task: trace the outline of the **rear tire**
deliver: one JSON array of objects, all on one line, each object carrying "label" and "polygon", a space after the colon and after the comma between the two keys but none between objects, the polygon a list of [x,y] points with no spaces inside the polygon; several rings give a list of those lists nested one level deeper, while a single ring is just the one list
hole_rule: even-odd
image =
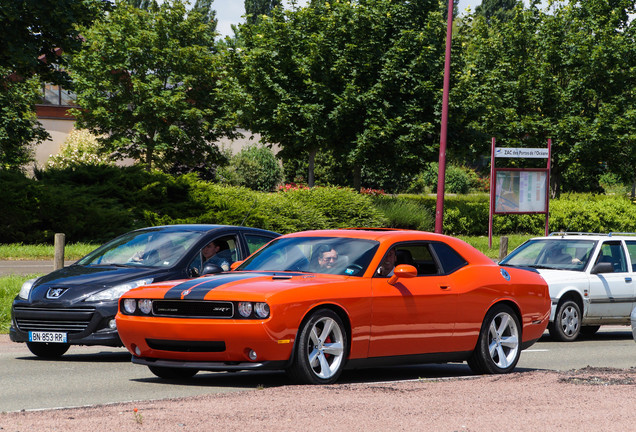
[{"label": "rear tire", "polygon": [[70,344],[53,343],[31,342],[27,342],[26,344],[28,348],[32,353],[38,357],[46,359],[54,359],[60,357],[67,352],[70,347]]},{"label": "rear tire", "polygon": [[196,369],[184,368],[158,367],[156,366],[147,366],[153,374],[160,378],[167,379],[186,379],[191,378],[199,372]]},{"label": "rear tire", "polygon": [[502,374],[511,372],[515,367],[519,359],[521,350],[521,327],[518,317],[511,307],[504,304],[497,304],[489,310],[483,322],[476,348],[468,360],[468,364],[472,371],[478,374]]}]

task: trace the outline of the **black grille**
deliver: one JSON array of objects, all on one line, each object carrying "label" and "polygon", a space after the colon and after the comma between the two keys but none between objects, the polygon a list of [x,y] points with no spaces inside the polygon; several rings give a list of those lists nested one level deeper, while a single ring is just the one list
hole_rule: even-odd
[{"label": "black grille", "polygon": [[232,318],[233,314],[233,304],[230,302],[204,301],[155,300],[153,303],[153,314],[158,316],[184,317],[189,318]]},{"label": "black grille", "polygon": [[191,341],[150,339],[146,339],[148,346],[153,349],[160,350],[178,352],[221,352],[225,351],[225,343],[222,341]]},{"label": "black grille", "polygon": [[14,309],[14,315],[18,328],[22,331],[55,331],[71,333],[80,333],[87,328],[95,312],[95,308],[52,308],[24,307],[16,306]]}]

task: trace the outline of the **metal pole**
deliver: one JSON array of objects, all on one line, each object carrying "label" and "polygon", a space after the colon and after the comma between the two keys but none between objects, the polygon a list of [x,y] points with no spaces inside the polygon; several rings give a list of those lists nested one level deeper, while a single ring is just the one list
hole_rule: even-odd
[{"label": "metal pole", "polygon": [[443,86],[443,95],[441,120],[440,143],[438,173],[437,196],[436,206],[435,233],[442,233],[443,229],[444,198],[445,182],[446,155],[447,139],[447,125],[450,81],[450,68],[451,50],[452,34],[453,8],[454,4],[453,0],[448,0],[448,9],[447,28],[445,58],[445,66]]}]

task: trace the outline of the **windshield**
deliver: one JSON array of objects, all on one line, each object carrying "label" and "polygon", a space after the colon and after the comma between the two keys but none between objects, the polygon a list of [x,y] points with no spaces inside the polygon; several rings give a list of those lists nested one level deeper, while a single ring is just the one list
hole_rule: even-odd
[{"label": "windshield", "polygon": [[105,244],[77,262],[80,265],[114,265],[160,267],[169,267],[175,264],[201,236],[202,232],[184,231],[144,230],[127,233]]},{"label": "windshield", "polygon": [[543,239],[531,240],[523,244],[516,249],[509,255],[501,261],[500,265],[518,266],[551,269],[583,271],[589,262],[596,243],[596,241],[590,240],[575,240],[559,238],[552,239]]},{"label": "windshield", "polygon": [[267,271],[294,271],[355,276],[362,276],[379,246],[379,242],[368,240],[334,237],[294,237],[277,239],[240,265],[236,270]]}]

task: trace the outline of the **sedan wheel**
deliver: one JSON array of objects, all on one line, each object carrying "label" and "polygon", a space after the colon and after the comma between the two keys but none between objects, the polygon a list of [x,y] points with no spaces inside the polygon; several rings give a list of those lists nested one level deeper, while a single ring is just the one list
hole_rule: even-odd
[{"label": "sedan wheel", "polygon": [[70,344],[58,343],[27,342],[27,346],[30,351],[35,355],[42,358],[48,359],[52,359],[60,357],[70,349]]},{"label": "sedan wheel", "polygon": [[328,309],[322,309],[315,312],[305,323],[300,330],[297,342],[294,361],[288,372],[295,381],[311,384],[329,384],[335,382],[339,377],[343,369],[348,348],[347,334],[343,322],[336,313]]},{"label": "sedan wheel", "polygon": [[476,348],[468,361],[470,368],[476,373],[482,374],[486,373],[493,374],[498,374],[511,372],[519,360],[521,349],[521,328],[518,317],[510,307],[505,305],[495,305],[487,314],[482,326]]},{"label": "sedan wheel", "polygon": [[574,301],[570,300],[566,300],[558,306],[555,316],[554,322],[550,323],[548,329],[551,336],[556,340],[565,342],[574,341],[579,335],[581,328],[581,315],[579,305]]}]

